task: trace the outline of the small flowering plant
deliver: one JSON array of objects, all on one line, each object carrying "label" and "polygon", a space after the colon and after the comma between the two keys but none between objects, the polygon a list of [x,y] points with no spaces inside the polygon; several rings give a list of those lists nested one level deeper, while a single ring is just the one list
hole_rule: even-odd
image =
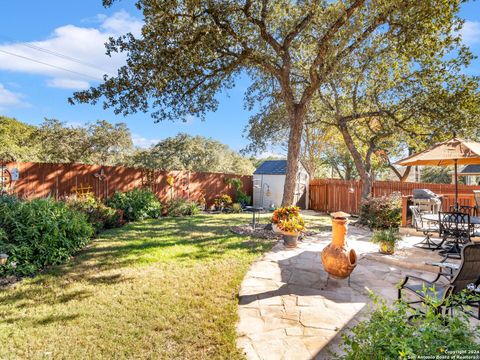
[{"label": "small flowering plant", "polygon": [[277,225],[283,220],[287,220],[291,218],[296,218],[300,217],[300,208],[297,206],[288,206],[286,207],[282,207],[275,210],[274,212],[271,220],[273,224],[277,224]]},{"label": "small flowering plant", "polygon": [[476,286],[476,284],[472,283],[471,283],[467,285],[467,289],[472,292],[480,293],[480,285]]}]

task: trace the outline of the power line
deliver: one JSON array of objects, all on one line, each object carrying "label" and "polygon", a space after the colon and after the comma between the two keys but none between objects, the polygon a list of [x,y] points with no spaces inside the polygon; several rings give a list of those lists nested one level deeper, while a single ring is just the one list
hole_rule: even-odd
[{"label": "power line", "polygon": [[104,69],[102,69],[93,64],[84,61],[74,57],[67,55],[61,53],[56,51],[51,50],[35,45],[29,43],[16,41],[4,35],[0,35],[0,37],[8,41],[10,41],[16,44],[19,44],[26,47],[39,51],[64,59],[81,64],[97,70],[102,72],[109,73],[109,72]]},{"label": "power line", "polygon": [[94,65],[75,58],[61,53],[46,49],[40,47],[32,44],[24,43],[19,43],[22,45],[35,50],[39,51],[68,60],[73,62],[78,63],[103,72],[107,72],[106,70],[98,68],[98,67]]},{"label": "power line", "polygon": [[88,77],[95,80],[102,81],[104,79],[82,73],[69,69],[59,66],[48,63],[41,61],[25,56],[3,50],[0,49],[0,52],[13,56],[17,57],[37,63],[54,68],[65,71],[85,77]]}]

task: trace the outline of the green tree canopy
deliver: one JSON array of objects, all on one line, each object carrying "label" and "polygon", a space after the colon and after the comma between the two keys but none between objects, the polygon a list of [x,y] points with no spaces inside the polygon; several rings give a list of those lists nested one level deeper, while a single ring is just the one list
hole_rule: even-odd
[{"label": "green tree canopy", "polygon": [[24,123],[15,119],[2,116],[0,116],[0,161],[32,161],[36,160],[39,149],[38,145],[32,140],[31,135],[35,131],[35,127]]},{"label": "green tree canopy", "polygon": [[[351,53],[349,57],[342,59],[327,81],[319,87],[313,96],[305,118],[303,153],[311,160],[321,161],[322,156],[329,152],[328,159],[334,167],[337,160],[344,158],[345,172],[352,174],[347,161],[351,159],[364,186],[362,193],[364,198],[369,197],[374,173],[390,167],[402,181],[408,176],[408,169],[402,174],[390,164],[392,160],[408,152],[422,149],[435,142],[451,137],[454,133],[468,137],[474,136],[480,120],[478,77],[464,75],[463,71],[473,57],[469,50],[461,44],[459,36],[452,31],[455,27],[453,20],[450,28],[445,28],[448,40],[437,46],[411,50],[414,55],[406,57],[405,49],[392,39],[385,39],[383,32],[377,32]],[[282,97],[278,94],[263,107],[261,112],[251,118],[249,126],[249,137],[252,143],[251,149],[264,149],[270,142],[287,141],[289,128],[288,111]],[[319,151],[325,142],[322,138],[331,132],[333,127],[341,135],[330,140],[325,150]],[[251,96],[266,95],[269,90],[264,87],[256,87]],[[341,153],[338,141],[342,142],[349,153],[347,157],[333,156]],[[307,81],[304,75],[298,74],[300,81]]]},{"label": "green tree canopy", "polygon": [[170,137],[163,140],[158,143],[150,149],[140,150],[133,156],[132,161],[133,165],[162,170],[185,170],[199,172],[214,172],[244,174],[252,174],[255,168],[250,160],[243,157],[229,148],[228,146],[218,141],[200,136],[193,136],[181,133],[174,137]]},{"label": "green tree canopy", "polygon": [[[339,70],[361,46],[379,43],[389,43],[396,47],[406,60],[424,57],[441,57],[445,47],[452,44],[454,31],[459,29],[461,22],[456,16],[461,1],[427,0],[423,1],[357,0],[334,1],[248,0],[241,1],[225,0],[137,0],[137,7],[143,11],[144,23],[141,37],[135,38],[131,33],[109,41],[106,53],[127,52],[127,64],[118,70],[117,77],[108,77],[97,87],[76,93],[71,101],[95,103],[103,98],[104,106],[114,108],[117,113],[129,114],[154,108],[153,116],[158,120],[171,119],[184,119],[189,114],[201,116],[219,106],[215,96],[219,91],[232,87],[236,75],[246,70],[252,80],[252,91],[261,95],[249,97],[256,103],[268,102],[279,97],[287,115],[288,149],[288,165],[282,204],[291,204],[293,200],[302,132],[315,94],[338,74]],[[110,6],[113,0],[104,0],[104,5]]]},{"label": "green tree canopy", "polygon": [[42,125],[32,134],[36,142],[40,143],[41,149],[38,155],[38,160],[44,162],[73,162],[94,164],[115,165],[123,164],[128,156],[133,150],[133,146],[130,131],[124,122],[113,125],[106,121],[102,120],[82,126],[68,126],[64,123],[58,120],[52,119],[46,119]]}]

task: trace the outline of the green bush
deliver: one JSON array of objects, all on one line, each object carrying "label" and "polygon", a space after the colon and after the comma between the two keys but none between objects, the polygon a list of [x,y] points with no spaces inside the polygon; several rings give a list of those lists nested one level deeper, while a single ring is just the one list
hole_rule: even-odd
[{"label": "green bush", "polygon": [[110,208],[92,196],[81,197],[83,198],[74,197],[66,198],[66,202],[69,207],[77,211],[84,213],[97,232],[103,229],[113,228],[121,226],[125,223],[123,216],[123,210]]},{"label": "green bush", "polygon": [[217,196],[214,200],[214,204],[219,207],[227,207],[231,205],[233,201],[232,200],[230,196],[226,194],[225,194]]},{"label": "green bush", "polygon": [[183,198],[176,198],[178,199],[173,199],[166,203],[165,207],[168,216],[172,216],[176,217],[181,216],[186,216],[197,215],[200,211],[200,207],[196,202]]},{"label": "green bush", "polygon": [[68,259],[71,255],[86,245],[90,240],[94,231],[84,215],[71,209],[63,202],[57,202],[51,199],[40,199],[29,201],[7,201],[3,199],[0,203],[0,226],[3,230],[0,236],[0,252],[6,252],[9,256],[7,264],[0,268],[0,274],[8,274],[29,275],[46,266],[61,263]]},{"label": "green bush", "polygon": [[116,192],[105,204],[115,209],[122,210],[127,221],[136,221],[148,218],[159,218],[161,215],[162,205],[156,197],[155,194],[148,189],[136,189],[126,192]]},{"label": "green bush", "polygon": [[251,196],[246,195],[246,194],[241,191],[239,193],[238,191],[236,198],[238,203],[239,203],[243,206],[249,206],[251,203]]},{"label": "green bush", "polygon": [[368,199],[362,203],[359,216],[359,222],[362,224],[367,225],[372,229],[381,229],[398,228],[401,223],[401,215],[402,211],[401,206],[401,200],[399,196],[394,195]]},{"label": "green bush", "polygon": [[11,195],[4,195],[0,196],[0,206],[4,204],[10,206],[19,203],[20,201],[18,198],[18,197]]},{"label": "green bush", "polygon": [[236,202],[241,204],[243,206],[247,206],[251,204],[251,197],[246,194],[242,191],[243,183],[240,178],[230,178],[226,180],[227,184],[231,185],[234,188],[235,192],[235,198]]},{"label": "green bush", "polygon": [[[423,308],[424,316],[407,307],[404,302],[397,302],[392,306],[388,305],[385,301],[372,294],[374,309],[370,319],[359,323],[350,330],[350,334],[343,335],[343,349],[345,353],[340,359],[353,360],[376,359],[380,360],[387,359],[412,359],[431,356],[452,354],[456,351],[480,351],[480,345],[476,340],[480,333],[479,329],[470,327],[468,319],[462,312],[456,311],[454,317],[446,317],[435,312],[438,305],[432,301],[427,307]],[[408,317],[414,315],[418,316],[409,324]]]}]

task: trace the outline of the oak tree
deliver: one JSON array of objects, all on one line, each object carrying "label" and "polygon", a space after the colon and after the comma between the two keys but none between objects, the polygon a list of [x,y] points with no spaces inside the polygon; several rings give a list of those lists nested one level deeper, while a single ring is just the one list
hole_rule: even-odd
[{"label": "oak tree", "polygon": [[[259,102],[268,102],[270,98],[280,98],[287,115],[288,131],[288,164],[282,204],[292,204],[301,143],[305,121],[315,95],[335,74],[339,67],[360,47],[369,43],[373,36],[379,41],[393,43],[403,50],[403,57],[410,58],[417,56],[420,49],[431,49],[432,57],[451,40],[448,34],[460,24],[457,17],[460,1],[428,0],[405,0],[401,1],[379,0],[304,0],[300,1],[282,0],[137,0],[137,7],[143,11],[144,23],[141,36],[136,38],[130,33],[107,43],[107,53],[127,52],[127,62],[114,77],[105,77],[104,83],[85,91],[77,92],[71,102],[97,102],[103,97],[104,106],[114,108],[117,113],[128,114],[153,108],[153,116],[158,120],[183,119],[191,113],[201,117],[218,106],[217,93],[234,85],[235,76],[244,71],[250,76],[253,88],[268,88],[267,96],[255,100]],[[104,0],[104,4],[108,6],[115,0]]]}]

